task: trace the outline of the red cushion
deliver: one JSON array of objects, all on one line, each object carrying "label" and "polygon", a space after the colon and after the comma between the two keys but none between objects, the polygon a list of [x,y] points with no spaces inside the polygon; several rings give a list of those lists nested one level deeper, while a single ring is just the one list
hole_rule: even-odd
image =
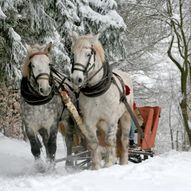
[{"label": "red cushion", "polygon": [[125,91],[126,95],[129,95],[130,94],[130,90],[129,86],[125,85]]}]

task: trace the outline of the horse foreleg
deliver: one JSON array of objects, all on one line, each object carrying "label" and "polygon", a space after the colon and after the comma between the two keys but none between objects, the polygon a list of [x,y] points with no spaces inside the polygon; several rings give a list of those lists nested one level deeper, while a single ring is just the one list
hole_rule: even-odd
[{"label": "horse foreleg", "polygon": [[123,165],[128,163],[128,153],[129,139],[130,123],[130,116],[128,112],[127,113],[126,111],[120,119],[119,123],[121,130],[122,133],[121,134],[122,151],[120,158],[120,164]]},{"label": "horse foreleg", "polygon": [[86,137],[88,145],[91,151],[92,167],[93,170],[96,170],[101,168],[101,155],[99,147],[99,143],[97,137],[96,131],[96,127],[94,128],[90,128],[90,126],[87,126],[87,133],[88,137]]},{"label": "horse foreleg", "polygon": [[64,121],[65,136],[65,140],[67,149],[67,155],[66,164],[65,162],[66,168],[70,167],[69,168],[74,166],[74,165],[73,161],[71,157],[72,153],[73,141],[73,136],[75,132],[73,131],[75,131],[75,127],[74,127],[75,125],[72,119],[72,118],[69,117],[68,119]]},{"label": "horse foreleg", "polygon": [[39,159],[40,157],[40,150],[41,146],[40,141],[39,141],[37,136],[35,135],[34,131],[30,128],[26,127],[26,133],[28,138],[30,142],[31,147],[31,151],[35,159]]},{"label": "horse foreleg", "polygon": [[109,167],[113,165],[116,161],[116,139],[117,125],[111,124],[108,126],[108,130],[105,138],[106,146],[106,154],[105,163],[105,167]]},{"label": "horse foreleg", "polygon": [[43,142],[44,145],[46,150],[46,154],[48,157],[48,147],[47,146],[48,140],[49,136],[48,138],[48,133],[46,129],[43,128],[39,130],[39,134],[41,135]]},{"label": "horse foreleg", "polygon": [[48,155],[47,158],[49,161],[50,162],[54,162],[55,158],[56,148],[57,148],[56,144],[57,132],[58,132],[57,125],[54,125],[50,130],[49,138],[47,144],[47,151]]}]

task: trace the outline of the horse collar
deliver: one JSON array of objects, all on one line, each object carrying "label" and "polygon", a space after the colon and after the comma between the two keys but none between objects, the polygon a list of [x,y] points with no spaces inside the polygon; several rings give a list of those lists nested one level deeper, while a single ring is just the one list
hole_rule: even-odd
[{"label": "horse collar", "polygon": [[27,78],[23,77],[25,78],[22,78],[21,83],[21,94],[25,101],[27,103],[31,105],[42,105],[48,103],[53,97],[55,93],[54,89],[54,85],[52,88],[52,89],[51,93],[47,96],[42,96],[38,94],[30,84]]},{"label": "horse collar", "polygon": [[108,62],[105,62],[103,65],[104,73],[102,78],[96,85],[92,86],[86,86],[86,87],[81,89],[81,91],[85,96],[92,97],[96,97],[101,95],[105,93],[110,87],[112,80],[112,73]]}]

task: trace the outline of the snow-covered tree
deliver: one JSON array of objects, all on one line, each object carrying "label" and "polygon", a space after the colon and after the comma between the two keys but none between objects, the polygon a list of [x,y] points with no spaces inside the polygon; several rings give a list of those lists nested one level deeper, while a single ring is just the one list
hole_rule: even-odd
[{"label": "snow-covered tree", "polygon": [[[106,51],[107,57],[110,60],[114,59],[116,60],[120,58],[121,54],[124,50],[123,45],[123,38],[121,33],[125,30],[126,26],[122,18],[116,11],[117,5],[114,0],[39,0],[0,0],[0,90],[0,112],[1,116],[0,121],[0,131],[9,136],[13,133],[20,131],[16,130],[21,127],[21,121],[19,117],[19,94],[16,94],[19,87],[21,77],[21,65],[26,52],[25,44],[43,43],[53,41],[52,61],[56,68],[63,72],[65,71],[65,67],[70,63],[70,58],[71,36],[72,31],[76,31],[80,34],[93,33],[101,33],[101,41],[103,44]],[[6,82],[7,87],[1,82]]]},{"label": "snow-covered tree", "polygon": [[72,31],[76,31],[81,34],[101,32],[101,40],[106,50],[109,59],[111,60],[121,57],[121,52],[124,50],[123,47],[121,32],[126,28],[125,24],[121,16],[116,12],[117,4],[114,0],[55,0],[40,0],[42,1],[34,0],[0,0],[0,40],[1,38],[0,47],[0,71],[4,72],[5,71],[7,79],[12,78],[18,87],[18,81],[21,77],[20,66],[26,51],[24,43],[41,43],[49,41],[53,41],[54,46],[53,51],[53,62],[61,69],[70,62],[70,56],[69,58],[71,42],[70,35]]},{"label": "snow-covered tree", "polygon": [[130,71],[133,75],[135,94],[135,98],[138,102],[138,104],[145,105],[159,105],[162,109],[159,130],[157,134],[157,140],[160,140],[158,146],[162,151],[169,149],[170,147],[175,148],[175,143],[183,143],[183,138],[184,130],[180,108],[178,103],[181,95],[180,92],[180,76],[176,67],[171,62],[167,54],[171,32],[171,27],[165,23],[168,18],[166,8],[166,0],[159,1],[157,0],[118,0],[119,13],[122,15],[127,26],[125,33],[126,35],[124,39],[127,51],[126,58],[121,65],[117,64],[118,67]]}]

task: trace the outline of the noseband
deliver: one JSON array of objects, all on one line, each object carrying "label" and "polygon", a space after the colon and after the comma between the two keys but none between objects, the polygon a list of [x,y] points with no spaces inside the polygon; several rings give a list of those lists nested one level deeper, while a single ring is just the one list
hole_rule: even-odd
[{"label": "noseband", "polygon": [[[74,63],[74,60],[72,63],[72,74],[75,70],[80,71],[81,71],[86,75],[88,75],[88,73],[95,65],[95,60],[96,52],[93,47],[93,44],[91,47],[87,47],[91,49],[91,53],[88,60],[87,64],[84,66],[83,64],[79,63]],[[94,62],[92,66],[90,67],[89,67],[91,63],[90,62],[90,61],[92,57],[93,55],[94,61]]]}]

